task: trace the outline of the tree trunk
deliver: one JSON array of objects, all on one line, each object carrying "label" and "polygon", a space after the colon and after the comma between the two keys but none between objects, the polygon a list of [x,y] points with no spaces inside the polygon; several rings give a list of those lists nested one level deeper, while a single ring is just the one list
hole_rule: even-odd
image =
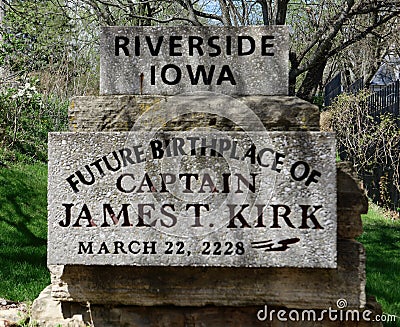
[{"label": "tree trunk", "polygon": [[289,60],[290,64],[289,77],[289,95],[294,96],[296,93],[296,83],[298,74],[297,71],[299,64],[296,53],[292,51],[289,51]]},{"label": "tree trunk", "polygon": [[152,21],[151,19],[152,15],[151,8],[150,4],[142,0],[140,0],[139,3],[139,15],[145,17],[149,17],[148,19],[144,18],[139,20],[139,26],[150,26],[152,25]]},{"label": "tree trunk", "polygon": [[276,25],[284,25],[286,21],[287,8],[288,6],[289,0],[279,0],[281,1],[277,1],[276,7],[277,5],[276,17],[275,19]]},{"label": "tree trunk", "polygon": [[3,2],[4,1],[0,0],[0,25],[1,25],[4,15],[4,11]]},{"label": "tree trunk", "polygon": [[297,93],[298,97],[307,101],[312,102],[315,95],[318,89],[318,87],[323,76],[323,73],[327,63],[327,58],[319,61],[316,65],[308,70],[304,79]]},{"label": "tree trunk", "polygon": [[297,77],[295,73],[291,70],[289,73],[289,95],[292,96],[296,95],[296,85]]},{"label": "tree trunk", "polygon": [[267,0],[259,0],[257,1],[261,6],[262,10],[263,20],[264,25],[270,25],[270,21],[268,11],[268,5],[266,1]]},{"label": "tree trunk", "polygon": [[219,0],[220,8],[221,8],[223,24],[226,26],[232,26],[232,22],[231,22],[229,10],[227,5],[226,0]]}]

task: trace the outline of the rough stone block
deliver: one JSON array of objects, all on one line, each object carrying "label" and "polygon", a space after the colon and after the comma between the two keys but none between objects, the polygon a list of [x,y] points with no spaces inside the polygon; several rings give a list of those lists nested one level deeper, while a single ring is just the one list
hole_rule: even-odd
[{"label": "rough stone block", "polygon": [[338,188],[338,210],[344,209],[348,210],[352,210],[354,213],[365,214],[368,212],[368,199],[365,192],[361,187],[361,183],[360,183],[351,163],[347,162],[342,162],[337,164],[338,169],[337,173],[338,185],[340,185],[340,188]]},{"label": "rough stone block", "polygon": [[362,234],[363,230],[362,225],[361,215],[353,210],[339,209],[337,213],[337,229],[338,237],[343,238],[354,239]]},{"label": "rough stone block", "polygon": [[[42,327],[52,327],[56,326],[69,327],[84,327],[88,325],[84,321],[84,316],[87,312],[80,310],[80,312],[73,313],[64,311],[62,303],[51,296],[51,286],[48,286],[43,290],[35,300],[32,305],[31,313],[31,317],[34,325],[38,324]],[[82,305],[78,305],[77,307],[82,308]]]},{"label": "rough stone block", "polygon": [[361,214],[367,213],[368,209],[368,199],[363,189],[350,162],[341,162],[337,164],[337,184],[338,192],[337,196],[338,208],[337,216],[338,222],[338,237],[347,238],[355,238],[361,235],[363,230],[362,227]]},{"label": "rough stone block", "polygon": [[[165,306],[151,307],[117,306],[104,308],[103,306],[94,305],[90,306],[90,315],[88,311],[84,316],[85,321],[99,327],[107,326],[146,327],[185,326],[220,327],[241,327],[245,326],[264,327],[346,327],[379,327],[383,324],[372,320],[376,315],[381,313],[372,299],[368,304],[368,309],[350,312],[344,310],[331,314],[333,319],[329,319],[329,312],[321,310],[303,310],[280,307],[265,306],[219,307],[210,306],[200,307],[183,307]],[[68,304],[64,302],[64,306],[70,313],[82,312],[82,305],[75,303]],[[366,317],[372,321],[363,320],[364,311]],[[278,311],[283,313],[278,320]],[[266,319],[264,320],[263,312],[266,312]],[[304,317],[303,321],[296,321],[298,316],[300,320]],[[338,310],[334,305],[331,310]],[[342,313],[343,320],[339,320]],[[352,320],[353,314],[355,318]]]},{"label": "rough stone block", "polygon": [[258,96],[230,97],[206,93],[197,95],[168,97],[158,96],[102,96],[74,97],[69,108],[69,124],[71,132],[110,131],[149,130],[157,128],[161,128],[166,131],[177,130],[181,131],[201,127],[215,128],[221,131],[243,130],[248,131],[280,130],[285,131],[319,131],[319,111],[318,107],[296,97],[284,96],[272,96],[268,97]]},{"label": "rough stone block", "polygon": [[349,162],[341,162],[337,164],[338,170],[337,174],[338,182],[338,209],[342,209],[352,210],[355,212],[362,214],[366,214],[368,211],[368,199],[365,192],[366,191],[361,188],[361,184],[354,170],[353,165]]},{"label": "rough stone block", "polygon": [[[52,327],[56,326],[69,327],[83,327],[87,326],[106,327],[114,326],[137,327],[155,327],[176,326],[233,327],[254,326],[275,327],[279,326],[292,327],[334,327],[338,326],[345,327],[379,327],[383,324],[375,320],[375,315],[381,315],[382,311],[373,298],[369,298],[365,308],[356,310],[339,309],[336,305],[330,307],[332,311],[330,320],[328,308],[323,310],[313,309],[300,309],[272,306],[268,303],[257,306],[222,306],[218,307],[212,306],[197,307],[157,306],[143,306],[99,305],[87,303],[65,302],[61,303],[63,315],[47,313],[47,320],[43,322],[43,312],[32,311],[32,315],[37,321],[41,327]],[[46,293],[47,299],[41,293],[41,301],[53,302],[52,298]]]}]

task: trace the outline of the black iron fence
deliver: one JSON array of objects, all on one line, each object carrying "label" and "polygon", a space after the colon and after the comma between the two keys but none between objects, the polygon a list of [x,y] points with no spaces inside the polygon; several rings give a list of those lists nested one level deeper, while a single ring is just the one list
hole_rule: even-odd
[{"label": "black iron fence", "polygon": [[347,85],[343,82],[344,78],[342,77],[343,73],[339,73],[325,86],[324,99],[324,106],[330,106],[335,98],[339,95],[343,93],[349,93],[356,94],[365,87],[363,78],[358,79],[353,84]]},{"label": "black iron fence", "polygon": [[397,121],[399,125],[400,121],[400,91],[400,80],[393,83],[380,90],[375,92],[367,98],[366,103],[366,107],[370,115],[374,117],[378,121],[380,120],[380,116],[384,114],[389,113],[398,118]]}]

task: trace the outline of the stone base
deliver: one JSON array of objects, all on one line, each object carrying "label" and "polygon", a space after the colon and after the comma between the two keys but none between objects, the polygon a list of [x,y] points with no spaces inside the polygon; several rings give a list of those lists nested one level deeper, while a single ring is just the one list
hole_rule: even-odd
[{"label": "stone base", "polygon": [[[316,309],[318,318],[325,309],[337,310],[336,300],[347,299],[347,310],[372,310],[371,317],[380,313],[378,304],[365,298],[365,255],[363,246],[353,239],[362,233],[360,214],[367,212],[367,199],[354,178],[354,174],[348,166],[341,163],[338,167],[338,269],[323,269],[263,268],[255,269],[172,267],[50,266],[52,273],[52,287],[46,289],[34,303],[32,317],[43,326],[141,326],[345,326],[382,326],[378,323],[363,321],[330,321],[328,315],[321,321],[278,321],[276,312],[273,320],[258,321],[257,314],[267,304],[269,312],[285,308],[296,308],[306,310]],[[207,126],[220,130],[256,130],[259,125],[268,130],[294,131],[305,130],[319,130],[319,112],[317,107],[294,97],[239,97],[235,99],[201,96],[181,98],[168,98],[160,96],[124,96],[78,97],[73,99],[69,113],[70,131],[126,131],[134,129],[136,121],[141,120],[141,128],[161,127],[165,130],[185,130],[195,127]],[[194,102],[198,111],[183,115]],[[207,110],[211,103],[216,113]],[[226,111],[230,116],[217,115]],[[163,104],[168,101],[168,111]],[[235,117],[230,124],[228,117]],[[286,309],[286,318],[291,309]]]},{"label": "stone base", "polygon": [[[271,307],[266,304],[262,306],[242,306],[238,307],[228,306],[181,307],[173,306],[132,306],[90,305],[90,303],[62,302],[54,300],[51,296],[48,286],[35,301],[32,310],[32,319],[42,327],[59,326],[66,327],[107,326],[142,327],[189,326],[216,327],[235,326],[239,327],[246,326],[259,326],[268,327],[283,326],[287,327],[342,326],[353,327],[382,326],[382,323],[361,320],[363,310],[359,310],[359,321],[351,321],[353,316],[349,313],[346,321],[346,310],[342,314],[334,313],[337,317],[335,321],[330,319],[328,313],[324,313],[319,309],[315,309],[316,319],[309,313],[311,309],[306,310],[277,307]],[[365,309],[372,311],[368,317],[373,317],[377,314],[381,314],[380,307],[373,299],[369,299]],[[283,310],[280,317],[288,320],[278,319],[278,310]],[[321,316],[325,318],[320,321],[315,321]],[[331,310],[337,310],[336,306]],[[303,315],[304,321],[300,320]]]}]

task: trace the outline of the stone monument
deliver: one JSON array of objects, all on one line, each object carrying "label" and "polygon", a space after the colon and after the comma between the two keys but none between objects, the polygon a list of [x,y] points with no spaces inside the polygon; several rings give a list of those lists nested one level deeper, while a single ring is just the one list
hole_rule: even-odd
[{"label": "stone monument", "polygon": [[101,34],[100,96],[76,97],[72,101],[69,113],[70,132],[49,134],[48,237],[48,263],[53,282],[33,304],[34,317],[41,325],[92,326],[275,326],[283,322],[288,326],[315,326],[318,320],[325,326],[380,326],[370,319],[380,308],[367,300],[365,292],[365,256],[363,246],[353,239],[362,233],[360,214],[367,211],[367,201],[349,166],[335,163],[335,139],[334,134],[319,132],[319,112],[316,106],[288,95],[288,31],[285,26],[223,27],[105,27]]}]

